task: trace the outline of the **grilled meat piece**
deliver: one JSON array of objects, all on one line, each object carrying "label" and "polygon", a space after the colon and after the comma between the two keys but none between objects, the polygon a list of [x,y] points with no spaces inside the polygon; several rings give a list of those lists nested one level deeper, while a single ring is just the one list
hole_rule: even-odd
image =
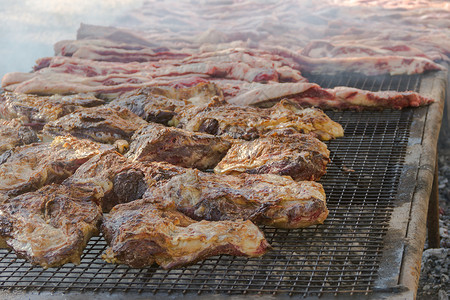
[{"label": "grilled meat piece", "polygon": [[319,140],[309,135],[295,133],[288,135],[281,134],[274,132],[268,136],[251,141],[246,141],[236,142],[230,149],[213,171],[217,174],[224,174],[235,175],[240,173],[259,174],[266,174],[266,173],[291,176],[295,180],[319,180],[326,172],[326,166],[329,161],[329,152],[326,145]]},{"label": "grilled meat piece", "polygon": [[18,146],[24,145],[37,142],[39,140],[36,134],[30,127],[22,125],[22,123],[16,119],[8,121],[4,120],[0,120],[0,165],[2,162],[1,154]]},{"label": "grilled meat piece", "polygon": [[76,185],[70,186],[52,184],[44,187],[34,192],[27,193],[4,201],[0,204],[0,236],[8,246],[14,250],[19,257],[24,257],[32,263],[46,268],[58,266],[71,262],[75,264],[79,263],[82,252],[91,236],[98,234],[98,226],[101,219],[101,209],[96,203],[97,192],[88,185]]},{"label": "grilled meat piece", "polygon": [[221,90],[213,83],[205,82],[196,82],[194,86],[188,87],[158,86],[152,87],[147,87],[127,93],[117,98],[110,103],[125,107],[145,120],[149,122],[161,123],[167,125],[170,120],[181,110],[187,106],[193,104],[198,105],[208,103],[211,98],[215,96],[223,97]]},{"label": "grilled meat piece", "polygon": [[80,94],[61,96],[63,95],[44,96],[40,96],[8,92],[4,92],[0,94],[0,117],[7,119],[20,118],[24,122],[41,129],[47,122],[56,120],[61,117],[71,113],[80,108],[87,107],[93,107],[101,105],[105,103],[105,101],[88,94]]},{"label": "grilled meat piece", "polygon": [[140,90],[136,93],[128,93],[112,101],[111,104],[117,105],[126,108],[148,122],[160,123],[166,125],[171,121],[173,117],[177,115],[176,109],[186,106],[187,102],[182,100],[171,99],[161,95],[158,95],[144,92],[149,89],[145,87],[144,91]]},{"label": "grilled meat piece", "polygon": [[109,246],[103,256],[106,261],[112,263],[126,264],[132,267],[146,267],[156,263],[165,269],[169,269],[188,265],[215,255],[224,254],[252,257],[262,256],[270,247],[263,234],[251,221],[226,221],[212,222],[206,221],[196,222],[177,211],[172,203],[157,203],[148,199],[141,199],[126,204],[122,204],[113,208],[109,215],[104,216],[101,230]]},{"label": "grilled meat piece", "polygon": [[184,168],[178,167],[164,163],[153,162],[145,164],[128,160],[120,154],[112,150],[97,154],[85,163],[70,177],[64,181],[64,184],[69,185],[80,183],[88,183],[99,187],[104,195],[101,199],[101,204],[103,212],[109,212],[116,204],[125,203],[141,198],[148,187],[159,182],[165,182],[174,176],[185,172]]},{"label": "grilled meat piece", "polygon": [[143,120],[126,108],[115,106],[99,106],[101,107],[86,108],[80,109],[75,112],[48,123],[44,127],[43,132],[50,135],[62,135],[70,133],[74,136],[82,138],[86,138],[103,143],[108,143],[112,144],[116,141],[122,139],[129,140],[135,131],[141,126],[148,123]]},{"label": "grilled meat piece", "polygon": [[27,145],[15,148],[10,152],[10,156],[0,165],[0,193],[9,196],[13,196],[38,189],[41,187],[50,183],[59,183],[74,173],[79,166],[95,155],[113,147],[96,143],[86,140],[80,140],[70,136],[62,136],[56,138],[50,143],[39,143]]},{"label": "grilled meat piece", "polygon": [[165,183],[150,187],[144,195],[144,198],[150,198],[171,200],[175,202],[177,209],[193,219],[214,221],[223,220],[236,220],[240,219],[251,220],[259,224],[264,224],[282,228],[298,228],[323,223],[328,214],[326,206],[325,195],[322,185],[312,181],[305,181],[297,182],[290,178],[271,174],[254,175],[250,174],[242,174],[238,176],[221,175],[206,173],[191,169],[182,174],[173,177]]},{"label": "grilled meat piece", "polygon": [[189,131],[200,132],[205,132],[211,134],[225,136],[238,139],[252,140],[257,138],[272,130],[286,128],[292,128],[298,132],[303,133],[312,133],[318,136],[322,140],[327,140],[338,137],[343,136],[343,129],[341,125],[331,120],[322,110],[314,108],[301,109],[291,102],[286,100],[281,101],[271,108],[266,109],[251,107],[245,107],[228,104],[226,101],[222,101],[217,98],[213,98],[211,102],[207,105],[191,108],[181,112],[178,119],[174,118],[174,125]]},{"label": "grilled meat piece", "polygon": [[133,142],[130,145],[130,149],[126,156],[134,161],[148,162],[153,161],[165,161],[172,164],[186,167],[197,168],[202,170],[211,169],[215,167],[219,161],[223,158],[230,147],[231,143],[223,138],[204,133],[197,133],[171,127],[166,127],[162,125],[153,123],[146,126],[135,132],[132,138]]}]

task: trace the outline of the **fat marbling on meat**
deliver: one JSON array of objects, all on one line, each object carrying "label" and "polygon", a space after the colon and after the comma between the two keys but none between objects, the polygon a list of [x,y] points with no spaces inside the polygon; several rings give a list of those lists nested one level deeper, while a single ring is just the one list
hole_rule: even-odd
[{"label": "fat marbling on meat", "polygon": [[262,137],[252,141],[243,141],[235,142],[225,156],[214,169],[215,174],[225,174],[236,175],[241,173],[258,174],[274,174],[291,176],[295,180],[319,180],[326,172],[326,166],[330,160],[329,155],[330,153],[325,144],[313,136],[297,133],[278,131],[274,131]]},{"label": "fat marbling on meat", "polygon": [[156,263],[165,269],[169,269],[189,265],[208,257],[223,254],[251,257],[257,257],[266,253],[270,247],[263,234],[252,222],[239,220],[233,221],[195,221],[176,210],[172,202],[154,201],[157,199],[142,199],[119,205],[113,208],[109,215],[103,218],[101,230],[109,246],[103,255],[104,260],[111,263],[126,264],[132,267],[137,267],[141,268],[150,266]]},{"label": "fat marbling on meat", "polygon": [[271,174],[242,174],[237,176],[212,174],[190,169],[183,173],[175,176],[163,183],[150,186],[143,198],[150,198],[170,200],[175,202],[177,209],[193,219],[200,220],[236,220],[240,219],[251,220],[258,224],[264,224],[282,228],[299,228],[322,223],[326,219],[328,212],[326,205],[325,194],[321,184],[313,181],[304,181],[296,182],[292,178]]}]

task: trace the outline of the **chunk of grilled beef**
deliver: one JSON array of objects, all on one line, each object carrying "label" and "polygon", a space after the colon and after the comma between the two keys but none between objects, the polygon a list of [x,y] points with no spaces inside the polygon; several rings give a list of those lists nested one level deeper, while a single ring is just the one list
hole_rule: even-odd
[{"label": "chunk of grilled beef", "polygon": [[165,182],[174,176],[185,172],[184,168],[178,167],[165,163],[154,162],[143,164],[139,162],[134,162],[127,159],[116,151],[110,150],[96,155],[85,163],[70,177],[64,181],[64,184],[69,185],[81,183],[88,183],[99,187],[104,195],[101,199],[101,204],[103,212],[109,212],[116,204],[125,203],[141,198],[148,187],[157,183]]},{"label": "chunk of grilled beef", "polygon": [[287,135],[283,133],[273,132],[269,135],[252,141],[242,141],[234,143],[225,156],[214,169],[215,174],[225,174],[234,175],[242,173],[257,174],[274,174],[291,176],[295,180],[319,180],[326,172],[326,167],[329,160],[329,151],[324,143],[316,138],[309,135],[294,133]]},{"label": "chunk of grilled beef", "polygon": [[331,120],[322,110],[314,108],[301,109],[291,102],[287,100],[282,100],[274,106],[266,109],[244,106],[231,105],[215,97],[209,104],[197,107],[192,107],[180,113],[178,117],[173,119],[173,124],[188,131],[201,132],[217,135],[226,136],[237,139],[252,140],[262,136],[271,130],[287,128],[291,128],[300,133],[312,133],[322,140],[327,140],[338,137],[343,136],[343,129],[341,125]]},{"label": "chunk of grilled beef", "polygon": [[44,126],[43,132],[49,135],[60,135],[69,134],[81,138],[87,138],[99,142],[112,144],[118,140],[125,140],[129,141],[134,132],[141,126],[148,123],[127,109],[122,107],[110,105],[90,108],[83,108],[49,123]]},{"label": "chunk of grilled beef", "polygon": [[193,219],[214,221],[223,220],[236,220],[240,219],[251,220],[259,224],[264,224],[282,228],[299,228],[321,223],[325,220],[328,214],[325,198],[325,194],[322,185],[313,181],[303,181],[297,182],[290,178],[271,174],[242,174],[238,176],[221,175],[206,173],[191,169],[182,174],[173,177],[164,184],[158,184],[150,187],[144,195],[144,198],[150,198],[171,200],[175,202],[177,209]]},{"label": "chunk of grilled beef", "polygon": [[215,255],[224,254],[240,256],[255,257],[263,255],[270,247],[263,234],[252,222],[239,220],[235,221],[226,221],[212,222],[206,221],[196,222],[176,210],[174,205],[147,199],[141,199],[126,204],[122,204],[113,208],[109,215],[104,216],[101,228],[103,234],[109,246],[102,257],[109,263],[127,264],[132,267],[146,267],[156,263],[165,269],[169,269],[188,265]]},{"label": "chunk of grilled beef", "polygon": [[[8,120],[0,120],[0,165],[4,159],[1,158],[3,153],[9,150],[11,150],[18,146],[24,145],[32,143],[38,142],[39,140],[35,132],[29,127],[23,125],[18,119]],[[8,156],[12,154],[9,152]]]},{"label": "chunk of grilled beef", "polygon": [[197,168],[201,170],[211,169],[215,167],[220,160],[224,157],[231,145],[229,141],[223,138],[205,133],[193,132],[153,123],[141,128],[133,135],[127,157],[134,161],[148,162],[155,161],[165,161],[172,164],[186,167]]},{"label": "chunk of grilled beef", "polygon": [[201,82],[193,86],[187,87],[161,86],[147,87],[134,91],[129,92],[122,95],[111,102],[113,104],[125,107],[145,120],[149,122],[161,123],[167,125],[169,121],[188,105],[199,105],[208,103],[211,98],[215,96],[223,97],[221,90],[213,83],[205,82]]},{"label": "chunk of grilled beef", "polygon": [[117,105],[128,109],[143,119],[149,122],[161,123],[167,125],[172,118],[177,115],[176,111],[178,108],[186,106],[186,102],[182,100],[171,99],[161,95],[146,93],[149,88],[139,90],[133,94],[129,93],[117,98],[110,103],[116,105]]},{"label": "chunk of grilled beef", "polygon": [[10,92],[4,92],[0,94],[0,117],[7,119],[19,118],[24,122],[40,129],[48,122],[56,120],[61,117],[71,113],[80,108],[87,107],[93,107],[105,104],[105,101],[88,94],[61,95],[45,96],[40,96]]},{"label": "chunk of grilled beef", "polygon": [[95,155],[113,147],[103,145],[87,140],[82,140],[69,136],[61,136],[56,138],[50,143],[38,143],[17,147],[11,151],[9,156],[0,166],[0,194],[7,196],[15,196],[19,194],[39,189],[41,187],[50,183],[59,183],[74,173],[79,166]]},{"label": "chunk of grilled beef", "polygon": [[33,192],[23,194],[13,198],[7,199],[0,204],[0,236],[4,243],[15,251],[18,256],[26,259],[35,265],[39,265],[46,268],[59,266],[70,262],[78,265],[82,252],[91,236],[98,234],[98,228],[101,217],[101,207],[96,203],[98,194],[95,189],[88,185],[74,185],[70,186],[52,184]]}]

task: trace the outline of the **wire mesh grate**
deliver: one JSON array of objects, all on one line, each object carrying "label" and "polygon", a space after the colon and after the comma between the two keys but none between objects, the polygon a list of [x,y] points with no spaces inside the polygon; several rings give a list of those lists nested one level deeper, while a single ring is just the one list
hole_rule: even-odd
[{"label": "wire mesh grate", "polygon": [[[81,291],[104,292],[171,293],[199,293],[244,294],[250,293],[299,295],[304,296],[331,294],[366,294],[371,292],[375,281],[384,245],[383,238],[386,233],[403,165],[413,112],[410,108],[402,111],[364,112],[328,112],[332,119],[342,124],[345,131],[345,137],[328,142],[332,160],[326,174],[321,181],[325,189],[330,213],[324,224],[303,229],[287,230],[267,227],[263,228],[267,239],[274,249],[263,257],[250,259],[223,255],[210,258],[192,266],[166,271],[155,266],[143,269],[133,269],[125,266],[108,264],[100,258],[106,244],[102,237],[93,237],[82,255],[81,264],[77,266],[69,265],[46,270],[33,266],[6,249],[0,249],[0,288],[12,290],[18,289],[57,292],[77,292]],[[347,85],[373,90],[380,90],[386,86],[398,90],[419,90],[420,76],[378,77],[359,77],[354,75],[310,77],[309,79],[325,87]]]}]

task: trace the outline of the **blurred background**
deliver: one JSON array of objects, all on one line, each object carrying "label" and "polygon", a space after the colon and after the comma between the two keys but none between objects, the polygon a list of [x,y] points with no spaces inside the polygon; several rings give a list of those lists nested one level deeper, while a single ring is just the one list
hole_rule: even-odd
[{"label": "blurred background", "polygon": [[76,0],[0,0],[0,79],[6,73],[15,71],[26,72],[30,71],[38,58],[53,55],[53,44],[63,39],[75,39],[77,30],[82,22],[97,25],[111,25],[117,23],[123,13],[141,6],[143,0]]}]

